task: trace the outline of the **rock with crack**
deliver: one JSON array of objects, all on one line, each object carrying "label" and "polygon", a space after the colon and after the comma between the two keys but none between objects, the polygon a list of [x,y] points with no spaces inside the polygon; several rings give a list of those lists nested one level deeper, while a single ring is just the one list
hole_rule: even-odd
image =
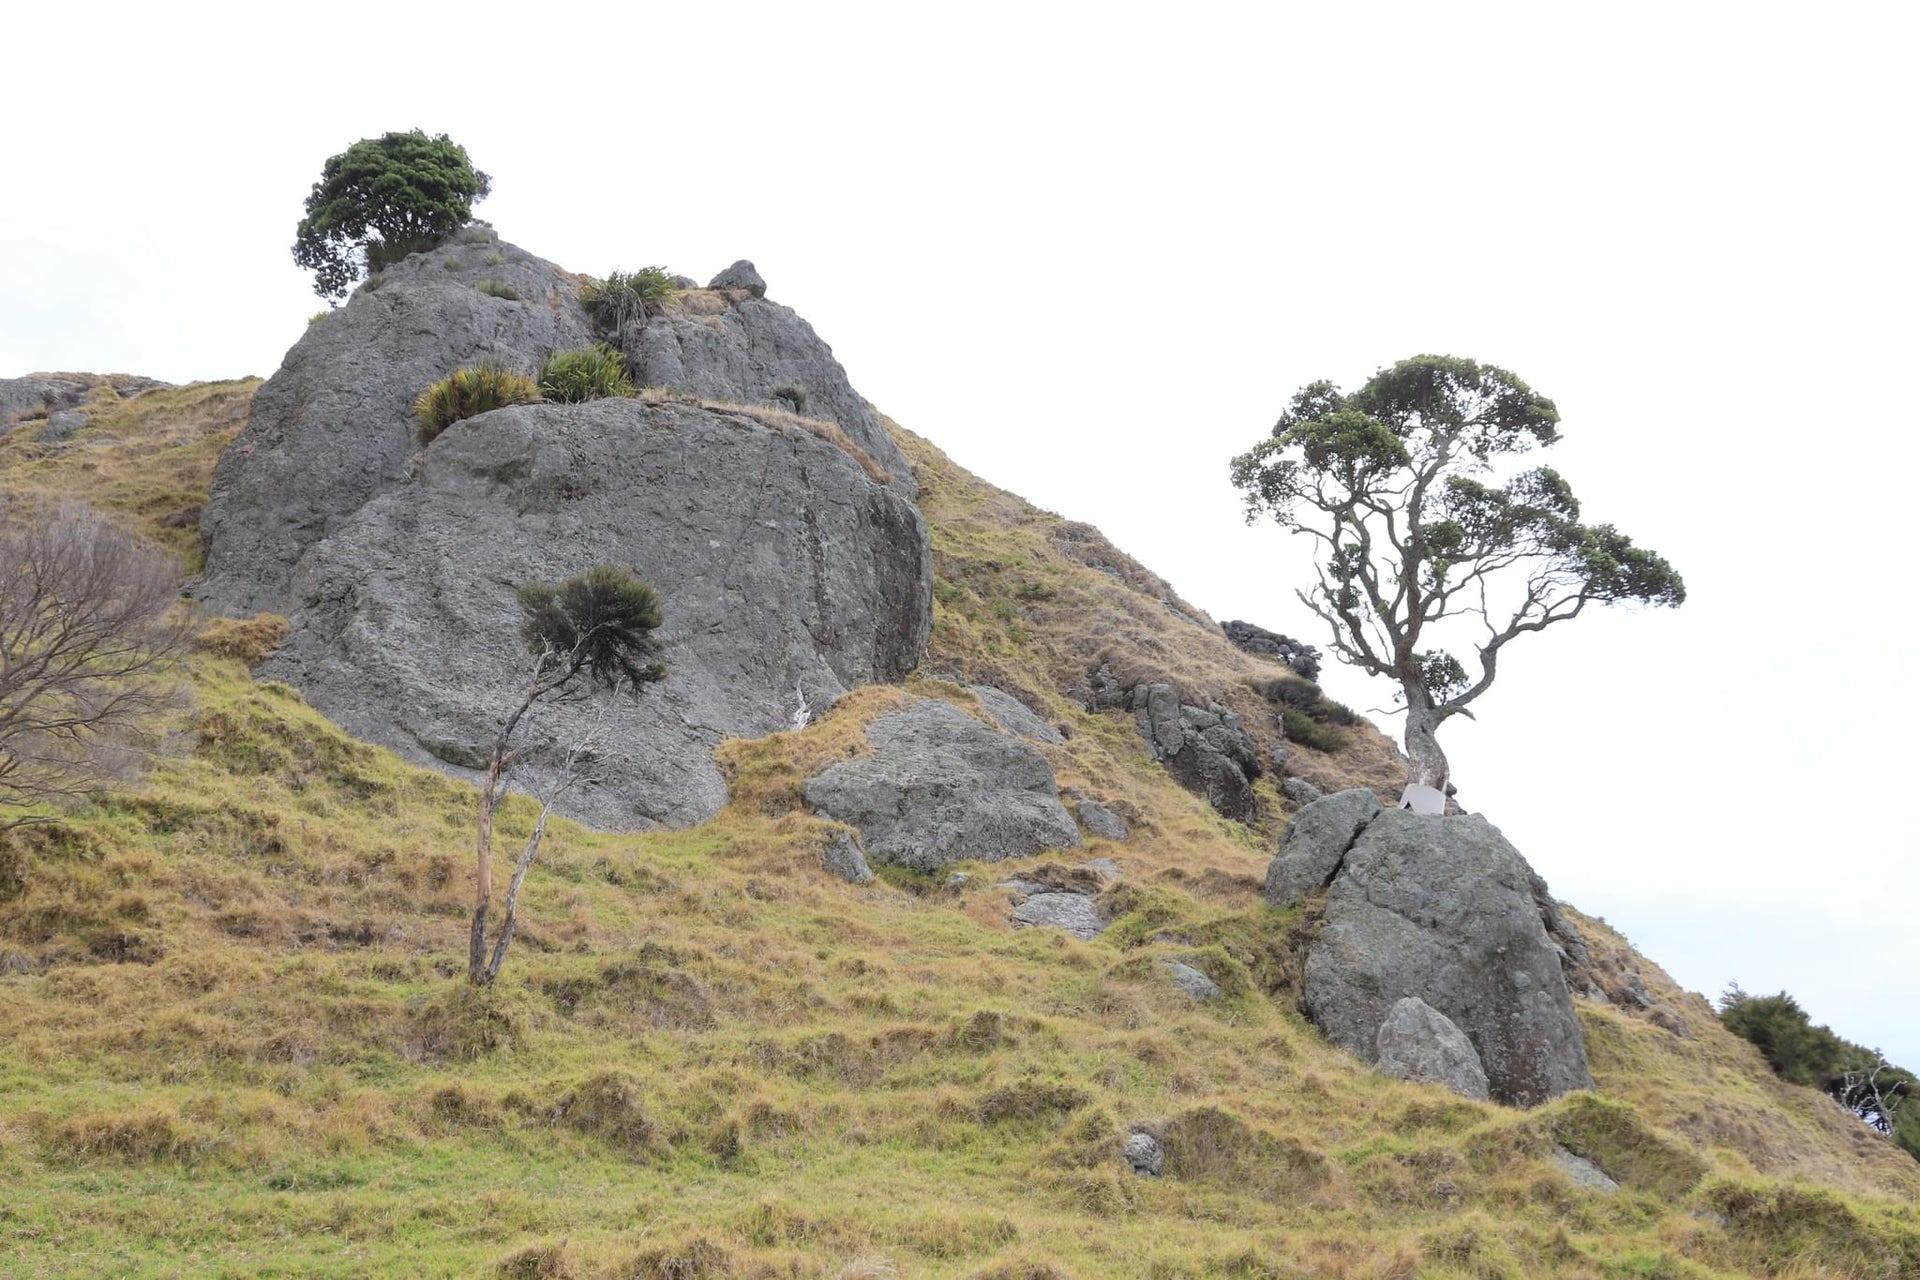
[{"label": "rock with crack", "polygon": [[1453,1021],[1415,996],[1396,1001],[1376,1033],[1376,1067],[1385,1074],[1406,1080],[1443,1086],[1462,1096],[1482,1101],[1489,1098],[1489,1079],[1471,1042]]},{"label": "rock with crack", "polygon": [[1082,845],[1081,834],[1060,800],[1051,766],[1031,744],[987,725],[944,700],[926,699],[876,719],[866,732],[874,753],[836,763],[803,784],[805,802],[826,816],[858,828],[869,861],[931,872],[965,860],[992,862]]},{"label": "rock with crack", "polygon": [[1313,800],[1294,815],[1283,832],[1276,857],[1270,862],[1266,882],[1266,899],[1270,905],[1285,909],[1327,886],[1357,838],[1383,809],[1376,795],[1370,789],[1356,788]]},{"label": "rock with crack", "polygon": [[996,687],[985,685],[972,685],[969,689],[980,701],[987,714],[1000,728],[1029,740],[1057,746],[1064,744],[1065,739],[1055,727],[1049,724],[1011,695]]},{"label": "rock with crack", "polygon": [[1478,815],[1451,817],[1385,809],[1367,823],[1343,858],[1328,890],[1323,925],[1306,949],[1303,1006],[1329,1039],[1368,1061],[1376,1060],[1379,1029],[1398,1000],[1416,996],[1456,1024],[1478,1052],[1494,1100],[1527,1107],[1592,1083],[1584,1042],[1564,976],[1560,950],[1549,936],[1530,866],[1490,823]]},{"label": "rock with crack", "polygon": [[574,789],[563,806],[570,815],[617,829],[697,823],[720,810],[729,793],[711,752],[724,736],[757,737],[788,727],[797,685],[815,712],[856,684],[898,680],[915,668],[931,621],[931,560],[924,523],[914,505],[872,479],[833,442],[737,414],[622,399],[502,408],[456,424],[425,449],[408,484],[363,504],[304,552],[293,586],[292,632],[260,674],[289,683],[349,732],[463,776],[483,765],[500,716],[525,677],[514,590],[530,580],[556,581],[602,563],[632,567],[660,593],[667,678],[634,698],[604,695],[543,711],[540,731],[573,741],[605,710],[592,784]]},{"label": "rock with crack", "polygon": [[875,878],[857,841],[849,834],[842,832],[822,854],[822,867],[828,873],[855,885],[867,884]]},{"label": "rock with crack", "polygon": [[1257,816],[1257,803],[1252,783],[1263,771],[1258,747],[1246,733],[1237,714],[1217,705],[1202,706],[1182,703],[1171,683],[1136,685],[1129,696],[1138,728],[1153,754],[1184,787],[1205,797],[1215,810],[1229,819],[1246,822]]}]

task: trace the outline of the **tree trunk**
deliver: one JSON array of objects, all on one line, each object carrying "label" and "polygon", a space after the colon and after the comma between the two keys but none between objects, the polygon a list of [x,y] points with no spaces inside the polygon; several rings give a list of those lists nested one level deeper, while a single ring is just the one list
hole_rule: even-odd
[{"label": "tree trunk", "polygon": [[469,982],[475,986],[484,986],[490,981],[485,942],[492,893],[491,852],[496,793],[501,784],[501,753],[496,749],[481,791],[476,840],[476,880],[475,906],[469,941]]},{"label": "tree trunk", "polygon": [[1404,740],[1409,763],[1408,777],[1410,783],[1428,786],[1444,793],[1448,791],[1450,776],[1448,761],[1437,741],[1437,731],[1440,721],[1424,688],[1408,688]]}]

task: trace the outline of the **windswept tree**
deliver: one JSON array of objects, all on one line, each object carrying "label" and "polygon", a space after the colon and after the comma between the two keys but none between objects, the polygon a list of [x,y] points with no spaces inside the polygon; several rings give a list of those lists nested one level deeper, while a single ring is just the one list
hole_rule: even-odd
[{"label": "windswept tree", "polygon": [[[535,860],[556,803],[580,778],[596,740],[596,730],[563,744],[541,735],[537,720],[543,706],[589,698],[597,689],[613,695],[626,688],[635,697],[645,685],[665,678],[654,635],[663,618],[655,591],[628,570],[602,564],[556,585],[538,582],[523,585],[516,594],[522,618],[520,636],[532,658],[518,700],[501,722],[482,783],[476,835],[476,900],[470,931],[469,982],[476,986],[491,985],[501,968],[515,932],[517,903],[525,876]],[[499,927],[488,942],[493,893],[492,847],[495,815],[507,795],[509,774],[526,765],[545,774],[536,794],[541,806],[528,840],[514,866]]]},{"label": "windswept tree", "polygon": [[48,819],[34,808],[79,798],[130,769],[138,758],[130,744],[170,699],[174,685],[164,677],[186,642],[186,622],[178,608],[181,572],[174,558],[79,503],[49,505],[16,499],[0,501],[0,803],[25,809],[18,817],[0,817],[0,829]]},{"label": "windswept tree", "polygon": [[[1450,792],[1449,766],[1435,734],[1449,718],[1462,714],[1492,686],[1504,648],[1518,637],[1573,619],[1591,605],[1629,602],[1677,606],[1686,598],[1682,579],[1665,560],[1607,524],[1586,525],[1568,483],[1548,466],[1515,471],[1510,460],[1560,439],[1555,404],[1506,370],[1455,357],[1417,356],[1384,369],[1351,395],[1322,380],[1300,390],[1265,441],[1232,461],[1232,481],[1244,493],[1249,523],[1263,514],[1316,542],[1316,584],[1296,594],[1329,627],[1334,655],[1365,672],[1397,681],[1404,706],[1410,781]],[[1439,644],[1455,620],[1473,627],[1472,666]]]},{"label": "windswept tree", "polygon": [[417,129],[359,141],[344,152],[329,158],[305,203],[306,216],[299,223],[292,251],[296,264],[316,273],[315,292],[325,298],[345,297],[364,269],[373,270],[444,240],[470,219],[473,203],[489,195],[490,177],[474,168],[465,149],[444,134],[430,136]]}]

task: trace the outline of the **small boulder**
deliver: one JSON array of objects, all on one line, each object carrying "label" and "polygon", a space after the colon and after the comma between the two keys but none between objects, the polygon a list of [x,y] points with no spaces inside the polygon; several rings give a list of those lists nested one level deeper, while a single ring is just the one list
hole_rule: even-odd
[{"label": "small boulder", "polygon": [[1096,801],[1082,799],[1077,806],[1077,817],[1083,829],[1092,836],[1117,842],[1127,840],[1130,834],[1130,827],[1121,815]]},{"label": "small boulder", "polygon": [[1483,1101],[1489,1098],[1488,1080],[1478,1054],[1458,1025],[1417,997],[1406,997],[1396,1002],[1376,1033],[1377,1067],[1383,1073],[1414,1082],[1442,1085],[1465,1097]]},{"label": "small boulder", "polygon": [[744,290],[755,297],[764,298],[767,290],[767,284],[750,260],[739,260],[715,276],[709,283],[708,288],[719,290]]},{"label": "small boulder", "polygon": [[1376,795],[1369,789],[1355,788],[1311,801],[1294,816],[1284,830],[1277,855],[1269,865],[1265,896],[1270,905],[1286,909],[1329,883],[1359,836],[1383,809]]},{"label": "small boulder", "polygon": [[984,710],[1000,728],[1024,738],[1050,745],[1063,745],[1065,740],[1055,727],[1049,724],[1011,695],[994,686],[974,685],[969,689],[980,701]]},{"label": "small boulder", "polygon": [[849,834],[842,832],[822,855],[823,869],[834,876],[856,885],[869,883],[875,878],[858,844]]},{"label": "small boulder", "polygon": [[1143,1131],[1135,1131],[1128,1136],[1123,1145],[1123,1157],[1136,1175],[1147,1177],[1159,1177],[1164,1169],[1165,1155],[1161,1142],[1151,1134]]},{"label": "small boulder", "polygon": [[986,725],[949,702],[927,698],[878,719],[866,731],[875,753],[838,762],[802,784],[805,801],[826,816],[858,828],[868,860],[930,872],[970,859],[987,862],[1031,856],[1046,850],[1082,846],[1081,834],[1059,799],[1051,766],[1032,745]]},{"label": "small boulder", "polygon": [[65,409],[52,414],[34,438],[39,443],[63,443],[69,440],[89,423],[91,415],[80,409]]},{"label": "small boulder", "polygon": [[1163,964],[1177,987],[1196,1002],[1202,1002],[1218,998],[1224,994],[1222,988],[1203,972],[1183,962],[1163,959]]},{"label": "small boulder", "polygon": [[1578,1186],[1584,1189],[1604,1194],[1618,1193],[1620,1185],[1592,1162],[1562,1147],[1555,1145],[1553,1159],[1560,1169]]},{"label": "small boulder", "polygon": [[1045,890],[1027,897],[1014,908],[1011,918],[1015,927],[1055,927],[1063,929],[1084,941],[1090,941],[1106,929],[1108,922],[1102,918],[1093,898],[1081,893]]}]

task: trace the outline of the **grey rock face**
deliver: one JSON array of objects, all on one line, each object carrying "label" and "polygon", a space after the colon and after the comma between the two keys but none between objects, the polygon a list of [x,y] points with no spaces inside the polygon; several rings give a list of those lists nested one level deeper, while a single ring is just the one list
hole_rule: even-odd
[{"label": "grey rock face", "polygon": [[30,377],[0,379],[0,431],[4,431],[17,419],[46,412],[52,413],[78,405],[89,390],[86,384],[73,380]]},{"label": "grey rock face", "polygon": [[774,387],[798,387],[805,395],[804,415],[835,423],[879,467],[891,475],[893,487],[911,497],[916,491],[910,465],[887,432],[878,415],[851,385],[844,369],[808,323],[788,308],[751,294],[738,298],[709,294],[689,299],[621,335],[620,344],[640,384],[685,392],[708,399],[757,404],[770,402]]},{"label": "grey rock face", "polygon": [[[277,371],[255,394],[248,424],[222,457],[202,520],[207,568],[200,594],[216,609],[233,614],[290,610],[290,588],[300,556],[374,498],[405,482],[417,454],[413,400],[430,385],[460,367],[485,361],[532,373],[552,351],[582,347],[594,341],[592,326],[576,300],[577,285],[555,266],[510,245],[451,243],[387,267],[377,288],[357,291],[346,305],[306,328]],[[487,295],[473,286],[496,279],[517,292],[518,302]],[[497,252],[505,262],[486,263]]]},{"label": "grey rock face", "polygon": [[1293,777],[1284,777],[1278,785],[1283,796],[1300,804],[1308,804],[1321,798],[1324,793],[1317,787],[1303,778]]},{"label": "grey rock face", "polygon": [[1080,847],[1081,835],[1059,799],[1051,766],[1032,745],[985,725],[946,701],[926,699],[878,719],[867,730],[875,754],[834,764],[802,786],[807,803],[830,817],[857,827],[869,860],[930,872],[967,859],[991,861],[1030,856],[1048,849]]},{"label": "grey rock face", "polygon": [[1177,987],[1196,1002],[1202,1002],[1220,997],[1223,993],[1222,989],[1203,972],[1185,963],[1171,960],[1162,960],[1163,964]]},{"label": "grey rock face", "polygon": [[69,440],[89,423],[91,415],[80,409],[65,409],[52,414],[45,425],[33,438],[39,443],[63,443]]},{"label": "grey rock face", "polygon": [[823,869],[834,876],[856,885],[869,883],[875,878],[857,842],[847,835],[841,834],[822,856]]},{"label": "grey rock face", "polygon": [[1617,1193],[1620,1189],[1619,1184],[1590,1161],[1562,1147],[1555,1146],[1553,1157],[1554,1161],[1576,1185],[1588,1190],[1604,1194]]},{"label": "grey rock face", "polygon": [[1258,748],[1242,727],[1239,716],[1216,705],[1202,706],[1181,703],[1172,684],[1158,683],[1135,686],[1129,698],[1140,731],[1153,754],[1183,786],[1204,796],[1220,815],[1244,822],[1256,816],[1257,805],[1251,782],[1262,773]]},{"label": "grey rock face", "polygon": [[1159,1177],[1163,1172],[1165,1160],[1164,1150],[1159,1140],[1149,1133],[1138,1131],[1130,1134],[1123,1144],[1123,1157],[1136,1175],[1148,1177]]},{"label": "grey rock face", "polygon": [[1114,841],[1124,841],[1130,836],[1130,827],[1122,816],[1096,801],[1083,799],[1077,804],[1077,814],[1080,824],[1089,835]]},{"label": "grey rock face", "polygon": [[1055,727],[1049,724],[1011,695],[994,686],[974,685],[969,689],[977,697],[990,718],[1004,730],[1030,740],[1052,745],[1063,745],[1065,740]]},{"label": "grey rock face", "polygon": [[900,679],[916,665],[931,623],[931,560],[924,525],[914,505],[872,480],[843,449],[807,433],[776,431],[744,416],[629,399],[581,404],[513,406],[455,424],[423,452],[409,483],[369,501],[305,551],[292,587],[292,634],[261,674],[289,682],[347,731],[458,774],[483,763],[500,715],[525,675],[513,591],[529,579],[554,581],[602,562],[632,566],[660,591],[667,678],[631,701],[603,696],[545,713],[543,725],[564,740],[576,736],[604,704],[611,721],[600,748],[597,783],[569,795],[570,814],[614,828],[704,821],[727,801],[727,789],[710,752],[724,736],[757,736],[788,727],[801,703],[816,713],[853,684]]},{"label": "grey rock face", "polygon": [[1015,927],[1054,927],[1063,929],[1084,941],[1090,941],[1104,931],[1108,922],[1102,918],[1092,897],[1076,892],[1044,890],[1035,893],[1016,905],[1011,917]]},{"label": "grey rock face", "polygon": [[1316,680],[1320,669],[1318,649],[1312,646],[1241,620],[1233,620],[1221,624],[1222,630],[1229,642],[1246,652],[1278,658],[1307,680]]},{"label": "grey rock face", "polygon": [[1329,889],[1324,927],[1307,952],[1303,1004],[1329,1039],[1369,1061],[1377,1051],[1377,1031],[1399,999],[1415,995],[1454,1022],[1478,1051],[1494,1099],[1525,1107],[1592,1084],[1583,1039],[1555,946],[1549,938],[1533,890],[1534,876],[1523,858],[1484,818],[1417,815],[1388,808],[1374,817],[1349,850]]},{"label": "grey rock face", "polygon": [[1314,800],[1299,811],[1284,830],[1277,855],[1269,865],[1266,884],[1266,901],[1275,907],[1286,908],[1328,884],[1358,837],[1383,809],[1373,791],[1361,787]]},{"label": "grey rock face", "polygon": [[719,290],[745,290],[757,297],[764,297],[767,289],[766,283],[750,260],[739,260],[715,276],[709,283],[709,288]]},{"label": "grey rock face", "polygon": [[1463,1096],[1484,1101],[1490,1096],[1487,1076],[1473,1045],[1454,1022],[1415,996],[1396,1001],[1376,1034],[1377,1068],[1386,1074],[1411,1081],[1441,1085]]}]

